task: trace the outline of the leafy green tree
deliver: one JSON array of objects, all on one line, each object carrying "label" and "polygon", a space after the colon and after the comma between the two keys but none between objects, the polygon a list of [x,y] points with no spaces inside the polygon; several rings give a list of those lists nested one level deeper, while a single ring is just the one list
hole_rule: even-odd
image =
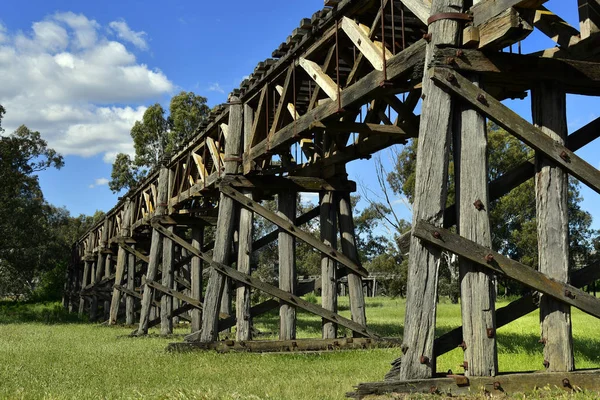
[{"label": "leafy green tree", "polygon": [[114,192],[130,188],[146,176],[147,172],[158,166],[163,155],[172,153],[191,139],[200,123],[207,117],[210,110],[206,104],[207,99],[192,92],[183,91],[171,99],[169,111],[171,113],[167,117],[165,109],[158,103],[151,106],[145,111],[141,121],[136,121],[130,132],[134,143],[135,155],[133,159],[128,155],[122,153],[118,154],[114,163],[109,184],[109,188]]}]

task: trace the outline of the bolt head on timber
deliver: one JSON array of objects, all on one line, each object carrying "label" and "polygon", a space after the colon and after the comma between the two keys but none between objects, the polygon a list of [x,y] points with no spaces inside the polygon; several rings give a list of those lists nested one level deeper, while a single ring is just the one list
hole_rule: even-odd
[{"label": "bolt head on timber", "polygon": [[494,261],[494,256],[492,254],[488,254],[485,256],[485,260],[488,264]]},{"label": "bolt head on timber", "polygon": [[436,231],[435,230],[432,234],[434,238],[439,240],[440,238],[441,240],[441,236],[440,232]]},{"label": "bolt head on timber", "polygon": [[427,41],[429,43],[430,43],[432,39],[432,35],[431,33],[427,33],[423,35],[423,39]]},{"label": "bolt head on timber", "polygon": [[420,358],[420,363],[423,364],[429,364],[429,357],[428,357],[424,355],[423,354]]}]

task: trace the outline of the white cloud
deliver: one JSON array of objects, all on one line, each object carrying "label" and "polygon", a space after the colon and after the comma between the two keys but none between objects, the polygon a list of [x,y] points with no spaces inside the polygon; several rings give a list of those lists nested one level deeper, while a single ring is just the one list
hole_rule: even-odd
[{"label": "white cloud", "polygon": [[53,148],[65,155],[91,156],[101,154],[106,162],[112,162],[118,152],[133,153],[133,144],[129,132],[135,121],[141,119],[146,108],[135,104],[154,102],[157,98],[174,90],[174,85],[161,71],[137,62],[135,55],[128,50],[125,43],[109,39],[102,34],[104,27],[82,15],[67,12],[54,14],[32,24],[31,31],[12,33],[0,24],[0,103],[8,110],[2,125],[10,132],[22,124],[40,132]]},{"label": "white cloud", "polygon": [[208,91],[218,92],[219,93],[224,94],[225,92],[225,90],[221,87],[219,83],[214,83],[209,86]]},{"label": "white cloud", "polygon": [[109,25],[116,35],[121,39],[132,44],[142,50],[147,50],[148,46],[145,39],[146,33],[142,31],[138,32],[131,30],[125,21],[112,21]]},{"label": "white cloud", "polygon": [[89,188],[94,188],[100,186],[108,185],[109,181],[107,178],[97,178],[94,183],[89,185]]}]

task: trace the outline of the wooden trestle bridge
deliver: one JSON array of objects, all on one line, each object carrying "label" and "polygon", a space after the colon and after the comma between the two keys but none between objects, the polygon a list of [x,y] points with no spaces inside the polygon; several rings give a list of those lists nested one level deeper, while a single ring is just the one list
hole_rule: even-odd
[{"label": "wooden trestle bridge", "polygon": [[[174,318],[190,319],[192,331],[183,347],[279,351],[387,345],[367,325],[362,279],[367,273],[358,259],[350,198],[356,184],[347,179],[346,164],[412,138],[419,137],[412,235],[407,236],[410,248],[406,311],[401,359],[395,362],[386,382],[359,385],[355,396],[393,391],[458,392],[468,390],[508,391],[549,384],[600,389],[600,375],[595,371],[575,372],[571,330],[570,305],[600,318],[600,300],[578,289],[600,277],[598,265],[575,271],[568,270],[567,176],[571,175],[600,193],[600,172],[573,153],[600,136],[600,119],[567,135],[566,94],[600,95],[600,0],[565,0],[565,6],[578,8],[581,22],[578,30],[544,7],[545,0],[327,0],[323,9],[307,19],[230,95],[228,104],[219,106],[199,128],[193,140],[168,158],[137,187],[129,191],[109,213],[74,245],[63,302],[72,312],[89,313],[90,320],[137,324],[136,335],[143,335],[159,324],[162,335],[172,333]],[[539,267],[536,271],[491,250],[488,204],[534,176],[536,181]],[[540,306],[545,373],[499,375],[495,330]],[[460,256],[463,327],[438,339],[434,338],[438,265],[443,250]],[[535,150],[536,157],[488,183],[486,146],[486,119],[493,121]],[[279,252],[278,286],[262,281],[251,274],[251,254],[277,239]],[[295,267],[295,241],[303,241],[322,253],[320,279],[298,284]],[[531,288],[532,294],[496,311],[492,275],[507,276]],[[279,342],[253,341],[252,318],[272,309],[280,309]],[[322,339],[309,341],[296,340],[296,309],[305,310],[322,317]],[[435,358],[458,346],[464,348],[464,375],[438,375]],[[536,28],[557,43],[553,49],[522,55],[520,43]],[[530,92],[534,124],[529,123],[500,102],[509,98],[525,98]],[[347,278],[352,319],[338,315],[336,281]],[[457,204],[446,209],[448,165],[451,143],[454,152]],[[299,192],[319,192],[320,206],[298,217],[295,202]],[[274,231],[258,239],[251,230],[255,214],[275,225]],[[319,216],[321,241],[301,229],[302,225]],[[323,304],[313,305],[300,297],[320,287]],[[251,290],[260,290],[273,298],[259,304],[251,304]],[[235,341],[218,342],[219,333],[235,327]],[[267,210],[260,201],[277,197],[278,212]],[[215,226],[214,242],[205,239],[205,227]],[[338,338],[338,326],[348,329],[354,337]],[[414,115],[421,98],[421,115]]]}]

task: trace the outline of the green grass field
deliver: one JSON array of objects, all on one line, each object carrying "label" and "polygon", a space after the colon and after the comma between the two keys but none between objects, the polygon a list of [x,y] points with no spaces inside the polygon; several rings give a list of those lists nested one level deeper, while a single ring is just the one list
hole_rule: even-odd
[{"label": "green grass field", "polygon": [[[15,305],[10,303],[0,303],[0,398],[47,399],[111,399],[115,398],[190,399],[340,399],[358,383],[382,380],[392,360],[398,356],[400,349],[388,349],[303,355],[189,353],[173,354],[165,352],[166,343],[182,340],[180,335],[174,338],[159,338],[155,332],[147,338],[127,338],[132,329],[125,327],[106,327],[78,322],[76,318],[64,314],[58,304]],[[498,331],[500,371],[525,371],[542,369],[542,347],[538,342],[538,313],[534,312]],[[573,324],[577,368],[600,368],[600,321],[574,309]],[[367,315],[370,327],[384,336],[401,336],[404,317],[404,299],[368,299]],[[443,303],[438,306],[438,335],[460,325],[460,306]],[[305,313],[299,313],[299,337],[316,337],[320,335],[320,320]],[[457,349],[438,359],[438,371],[455,370],[462,361],[462,351]],[[274,314],[256,320],[256,327],[262,332],[277,332],[277,319]],[[349,316],[346,298],[340,298],[342,315]],[[555,398],[557,394],[544,392],[533,397]],[[587,394],[576,398],[596,399],[599,395]],[[177,334],[189,333],[187,329],[179,328]]]}]

